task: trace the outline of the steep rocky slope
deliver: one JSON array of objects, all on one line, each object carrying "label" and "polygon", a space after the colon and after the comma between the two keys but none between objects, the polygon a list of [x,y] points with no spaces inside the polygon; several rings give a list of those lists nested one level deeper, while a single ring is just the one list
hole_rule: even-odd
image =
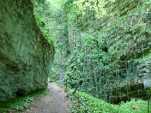
[{"label": "steep rocky slope", "polygon": [[[78,86],[80,87],[80,89],[92,94],[93,95],[110,101],[111,98],[116,96],[123,97],[127,99],[133,97],[141,97],[144,92],[142,86],[145,87],[144,81],[147,79],[151,79],[151,56],[150,52],[151,44],[151,4],[150,0],[86,0],[78,0],[76,1],[72,0],[68,0],[67,7],[71,9],[66,11],[70,14],[68,14],[68,24],[69,32],[70,48],[73,48],[71,58],[68,63],[67,72],[67,84],[74,88]],[[132,95],[127,95],[127,92],[123,92],[126,90],[130,93],[134,90]],[[128,89],[129,87],[133,87],[132,89]],[[139,87],[139,83],[141,84]]]},{"label": "steep rocky slope", "polygon": [[35,19],[33,13],[33,5],[31,1],[32,0],[1,0],[0,3],[0,29],[1,27],[0,34],[0,101],[2,101],[19,96],[23,95],[35,90],[40,89],[46,88],[47,84],[48,71],[48,67],[50,64],[53,54],[53,45],[48,43],[46,39],[44,38],[35,21]]}]

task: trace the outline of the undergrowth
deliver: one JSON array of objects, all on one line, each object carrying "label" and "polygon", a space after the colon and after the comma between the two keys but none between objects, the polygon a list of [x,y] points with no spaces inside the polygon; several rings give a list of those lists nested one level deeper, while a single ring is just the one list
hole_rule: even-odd
[{"label": "undergrowth", "polygon": [[139,100],[132,99],[131,101],[124,103],[125,102],[120,103],[122,104],[116,105],[111,104],[99,99],[89,95],[83,92],[79,92],[77,93],[73,96],[71,96],[72,105],[71,109],[71,113],[148,113],[148,105],[147,101]]},{"label": "undergrowth", "polygon": [[36,97],[43,96],[43,95],[47,95],[48,91],[47,93],[47,90],[40,90],[35,92],[34,92],[30,94],[27,96],[18,97],[14,99],[9,100],[4,102],[0,102],[0,113],[6,113],[10,112],[11,113],[11,112],[16,113],[20,113],[20,112],[25,110],[29,108],[31,105],[34,99],[36,99]]}]

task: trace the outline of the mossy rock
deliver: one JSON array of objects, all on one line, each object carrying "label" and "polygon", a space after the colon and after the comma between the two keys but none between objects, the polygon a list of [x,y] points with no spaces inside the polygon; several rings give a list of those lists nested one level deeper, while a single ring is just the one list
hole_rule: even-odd
[{"label": "mossy rock", "polygon": [[2,28],[0,31],[0,101],[4,101],[11,98],[15,98],[16,96],[20,96],[25,95],[29,93],[38,89],[42,89],[47,87],[48,71],[49,73],[48,68],[51,62],[51,61],[53,54],[53,45],[48,43],[47,41],[42,34],[42,33],[36,23],[33,10],[33,5],[32,0],[3,0],[5,1],[0,1],[0,28]]}]

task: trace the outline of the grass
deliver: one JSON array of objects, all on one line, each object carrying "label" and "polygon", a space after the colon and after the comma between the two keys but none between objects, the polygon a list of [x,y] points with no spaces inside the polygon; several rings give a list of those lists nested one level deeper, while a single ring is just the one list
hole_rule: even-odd
[{"label": "grass", "polygon": [[[71,109],[71,113],[148,113],[148,102],[147,101],[139,100],[132,99],[131,101],[124,103],[124,102],[119,105],[115,105],[111,104],[99,99],[87,94],[83,92],[78,92],[76,95],[71,97],[72,105]],[[150,111],[149,113],[151,113],[151,104],[150,107]]]},{"label": "grass", "polygon": [[34,92],[30,94],[27,96],[18,97],[14,99],[9,100],[4,102],[0,102],[0,113],[4,113],[13,112],[18,113],[25,110],[25,109],[29,108],[35,98],[40,96],[47,95],[48,91],[46,90],[40,90],[35,92]]}]

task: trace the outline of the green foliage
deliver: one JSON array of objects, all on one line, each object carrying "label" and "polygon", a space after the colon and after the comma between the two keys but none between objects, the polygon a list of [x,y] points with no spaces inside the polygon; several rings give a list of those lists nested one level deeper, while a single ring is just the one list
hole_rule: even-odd
[{"label": "green foliage", "polygon": [[[151,4],[150,0],[135,2],[138,0],[127,0],[129,1],[119,0],[75,0],[77,1],[70,2],[65,5],[67,5],[68,13],[67,11],[69,33],[73,33],[73,36],[69,36],[70,40],[70,43],[74,43],[71,46],[71,53],[66,64],[66,83],[69,87],[74,88],[78,87],[80,90],[85,91],[97,97],[101,97],[102,93],[103,93],[106,86],[111,89],[117,82],[116,73],[118,71],[120,79],[121,82],[127,79],[131,78],[135,79],[136,77],[135,73],[128,72],[127,65],[120,62],[133,62],[137,63],[141,61],[144,63],[146,62],[139,59],[142,59],[149,60],[150,54],[150,44],[151,40],[150,35],[151,31],[150,26],[149,17],[150,8],[149,4]],[[105,84],[110,80],[114,81],[114,83]],[[122,69],[127,69],[124,73]],[[149,58],[145,59],[144,55]],[[137,68],[137,66],[134,67]],[[133,71],[136,72],[136,70]]]},{"label": "green foliage", "polygon": [[[108,62],[109,62],[107,56],[104,57],[104,56],[106,53],[101,50],[101,45],[97,38],[94,37],[88,34],[84,34],[84,38],[83,36],[81,40],[81,46],[80,44],[74,49],[70,58],[67,63],[66,79],[67,83],[68,84],[72,87],[74,87],[74,88],[78,85],[80,81],[83,81],[82,87],[81,88],[86,91],[96,95],[100,92],[100,88],[99,83],[101,86],[100,82],[100,78],[99,74],[102,74],[100,73],[105,67],[106,69],[108,68],[103,65]],[[97,82],[96,80],[97,78]]]},{"label": "green foliage", "polygon": [[[55,41],[55,36],[54,38],[53,34],[50,34],[48,24],[48,20],[45,18],[48,18],[48,15],[50,15],[49,10],[50,12],[50,7],[49,6],[45,0],[41,1],[41,0],[40,1],[36,0],[33,0],[34,8],[34,13],[36,20],[36,21],[42,32],[44,36],[48,41],[49,43],[53,43],[54,39]],[[52,24],[54,24],[53,21]]]},{"label": "green foliage", "polygon": [[[65,74],[65,79],[67,87],[78,89],[86,92],[93,95],[93,96],[101,98],[102,94],[104,94],[105,89],[108,88],[112,89],[113,86],[116,85],[117,80],[116,76],[118,71],[120,82],[131,78],[135,79],[136,77],[135,73],[131,72],[126,68],[127,64],[121,63],[122,61],[127,62],[140,62],[145,64],[146,60],[150,60],[150,44],[151,40],[150,36],[151,32],[150,25],[151,14],[150,16],[151,6],[151,1],[149,0],[140,1],[136,0],[64,0],[58,0],[56,1],[44,2],[43,5],[38,5],[36,10],[37,14],[37,20],[42,29],[49,38],[54,40],[56,52],[55,57],[54,63],[51,74],[51,81],[59,79],[61,75]],[[110,80],[114,81],[114,83],[106,83]],[[123,69],[127,69],[123,73]]]},{"label": "green foliage", "polygon": [[98,99],[83,92],[78,92],[76,95],[71,98],[73,103],[72,106],[72,112],[70,113],[147,113],[147,103],[146,101],[138,100],[134,100],[134,99],[129,102],[123,103],[122,103],[119,105],[113,105],[105,102],[105,101]]},{"label": "green foliage", "polygon": [[41,90],[34,92],[30,94],[27,96],[17,97],[16,99],[12,99],[4,102],[0,102],[0,112],[4,113],[6,112],[10,112],[8,111],[12,112],[11,111],[16,113],[19,112],[24,111],[24,110],[29,108],[31,105],[34,99],[36,99],[36,97],[43,96],[43,95],[47,95],[47,91],[45,90]]},{"label": "green foliage", "polygon": [[21,111],[27,108],[31,105],[33,98],[29,96],[25,96],[27,97],[19,97],[16,99],[10,100],[6,102],[0,103],[0,111],[2,112],[3,111],[14,110]]}]

